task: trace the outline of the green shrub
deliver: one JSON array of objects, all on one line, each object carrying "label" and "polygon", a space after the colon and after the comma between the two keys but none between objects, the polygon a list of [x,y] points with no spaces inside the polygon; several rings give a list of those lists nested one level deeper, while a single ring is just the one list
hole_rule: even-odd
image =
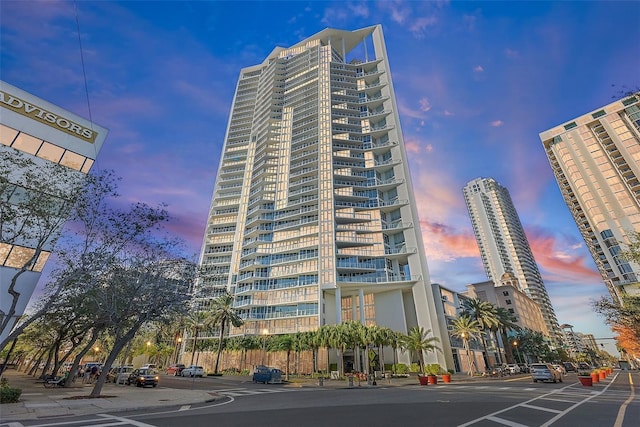
[{"label": "green shrub", "polygon": [[408,374],[409,372],[409,368],[406,364],[400,363],[395,365],[395,373],[400,374]]},{"label": "green shrub", "polygon": [[425,373],[428,375],[438,375],[442,373],[443,371],[439,364],[435,363],[437,364],[427,364],[425,367]]},{"label": "green shrub", "polygon": [[409,371],[413,373],[420,372],[420,365],[417,363],[411,363],[411,364],[409,367]]},{"label": "green shrub", "polygon": [[10,387],[6,379],[3,379],[0,383],[0,403],[13,403],[18,402],[21,395],[22,391],[21,389],[13,388]]}]

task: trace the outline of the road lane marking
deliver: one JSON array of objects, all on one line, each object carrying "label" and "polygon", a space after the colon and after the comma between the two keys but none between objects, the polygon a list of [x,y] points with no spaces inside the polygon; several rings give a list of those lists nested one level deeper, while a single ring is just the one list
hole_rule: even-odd
[{"label": "road lane marking", "polygon": [[545,397],[540,399],[545,400],[560,402],[569,403],[576,403],[576,401],[563,399],[549,398]]},{"label": "road lane marking", "polygon": [[[105,418],[114,420],[119,421],[126,424],[130,424],[135,426],[138,427],[156,427],[152,425],[129,419],[130,418],[118,417],[113,415],[105,414],[96,414],[99,416]],[[112,424],[110,425],[114,425],[116,424]]]},{"label": "road lane marking", "polygon": [[555,413],[561,413],[562,411],[554,409],[548,408],[532,405],[527,404],[523,404],[519,406],[523,407],[537,410]]},{"label": "road lane marking", "polygon": [[633,386],[633,382],[632,378],[631,373],[628,373],[629,377],[630,385],[631,392],[629,397],[621,406],[618,412],[614,425],[614,427],[622,427],[623,422],[625,414],[626,408],[630,402],[634,399],[635,395],[635,391]]},{"label": "road lane marking", "polygon": [[191,405],[185,405],[181,406],[178,410],[179,411],[185,411],[190,409]]},{"label": "road lane marking", "polygon": [[546,394],[532,398],[524,402],[519,403],[478,418],[474,419],[463,424],[458,425],[458,427],[465,427],[476,423],[494,416],[511,410],[539,399],[559,393],[574,385],[569,385],[560,389],[556,389]]},{"label": "road lane marking", "polygon": [[511,427],[529,427],[526,425],[522,424],[512,421],[497,417],[492,416],[487,418],[485,419],[487,419],[496,423],[497,423]]},{"label": "road lane marking", "polygon": [[608,389],[614,382],[617,376],[617,374],[606,386],[604,389],[599,392],[595,392],[598,394],[593,394],[589,397],[587,397],[579,402],[571,406],[558,414],[545,423],[539,427],[548,427],[556,421],[577,407],[590,400],[606,392]]}]

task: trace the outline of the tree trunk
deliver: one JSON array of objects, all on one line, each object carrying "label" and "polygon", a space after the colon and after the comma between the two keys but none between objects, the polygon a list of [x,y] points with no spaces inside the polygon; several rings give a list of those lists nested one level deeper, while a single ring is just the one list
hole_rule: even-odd
[{"label": "tree trunk", "polygon": [[17,342],[18,338],[15,338],[12,343],[5,357],[5,358],[4,362],[0,368],[0,377],[1,379],[3,374],[6,369],[6,366],[10,359],[11,354]]},{"label": "tree trunk", "polygon": [[289,350],[287,350],[286,357],[286,378],[287,382],[289,379],[289,375],[290,369],[289,364],[290,366],[290,355],[291,351]]},{"label": "tree trunk", "polygon": [[222,351],[223,343],[223,338],[224,336],[226,319],[223,319],[221,323],[221,327],[218,346],[218,350],[217,353],[215,366],[214,371],[215,374],[218,374],[218,370],[220,357]]},{"label": "tree trunk", "polygon": [[98,337],[98,331],[94,329],[92,332],[91,337],[89,341],[81,350],[76,356],[73,363],[72,368],[65,382],[65,386],[70,386],[73,381],[73,378],[77,377],[80,362],[87,352],[92,348]]},{"label": "tree trunk", "polygon": [[143,318],[137,320],[132,326],[130,330],[119,339],[117,333],[114,342],[114,344],[106,360],[101,373],[89,397],[95,398],[99,397],[103,386],[106,381],[107,374],[113,363],[126,344],[133,338],[142,325],[147,319]]},{"label": "tree trunk", "polygon": [[190,365],[193,365],[196,351],[196,348],[198,336],[198,327],[195,327],[194,330],[195,330],[193,347],[192,349],[192,353]]}]

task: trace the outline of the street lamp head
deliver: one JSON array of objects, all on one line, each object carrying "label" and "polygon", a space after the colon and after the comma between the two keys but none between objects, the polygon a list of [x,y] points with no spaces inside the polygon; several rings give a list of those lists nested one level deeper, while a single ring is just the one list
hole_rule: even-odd
[{"label": "street lamp head", "polygon": [[262,330],[262,334],[264,335],[268,335],[269,333],[268,328],[267,330],[266,328]]},{"label": "street lamp head", "polygon": [[94,350],[96,353],[99,351],[99,347],[97,346],[96,347],[95,345]]},{"label": "street lamp head", "polygon": [[178,343],[181,343],[182,342],[182,338],[180,337],[178,337],[177,340]]},{"label": "street lamp head", "polygon": [[149,342],[148,340],[146,343],[147,346],[150,346],[151,344],[150,340]]},{"label": "street lamp head", "polygon": [[516,342],[515,340],[513,343],[514,346],[517,346],[518,344],[517,340]]}]

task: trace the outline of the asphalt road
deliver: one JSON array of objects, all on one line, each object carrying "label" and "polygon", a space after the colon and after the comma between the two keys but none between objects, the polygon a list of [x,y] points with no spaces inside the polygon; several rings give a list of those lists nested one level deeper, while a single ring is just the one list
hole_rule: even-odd
[{"label": "asphalt road", "polygon": [[303,426],[307,427],[400,426],[409,422],[413,426],[506,426],[575,427],[587,426],[638,427],[640,418],[640,375],[619,372],[606,387],[591,388],[580,386],[574,374],[568,375],[563,383],[532,383],[528,376],[516,381],[491,381],[468,384],[452,384],[432,386],[414,386],[337,389],[321,388],[288,388],[277,386],[246,383],[222,384],[215,379],[163,378],[165,386],[209,387],[228,397],[220,402],[159,410],[103,414],[76,419],[25,422],[24,426],[100,426],[115,425],[145,427],[238,426]]}]

